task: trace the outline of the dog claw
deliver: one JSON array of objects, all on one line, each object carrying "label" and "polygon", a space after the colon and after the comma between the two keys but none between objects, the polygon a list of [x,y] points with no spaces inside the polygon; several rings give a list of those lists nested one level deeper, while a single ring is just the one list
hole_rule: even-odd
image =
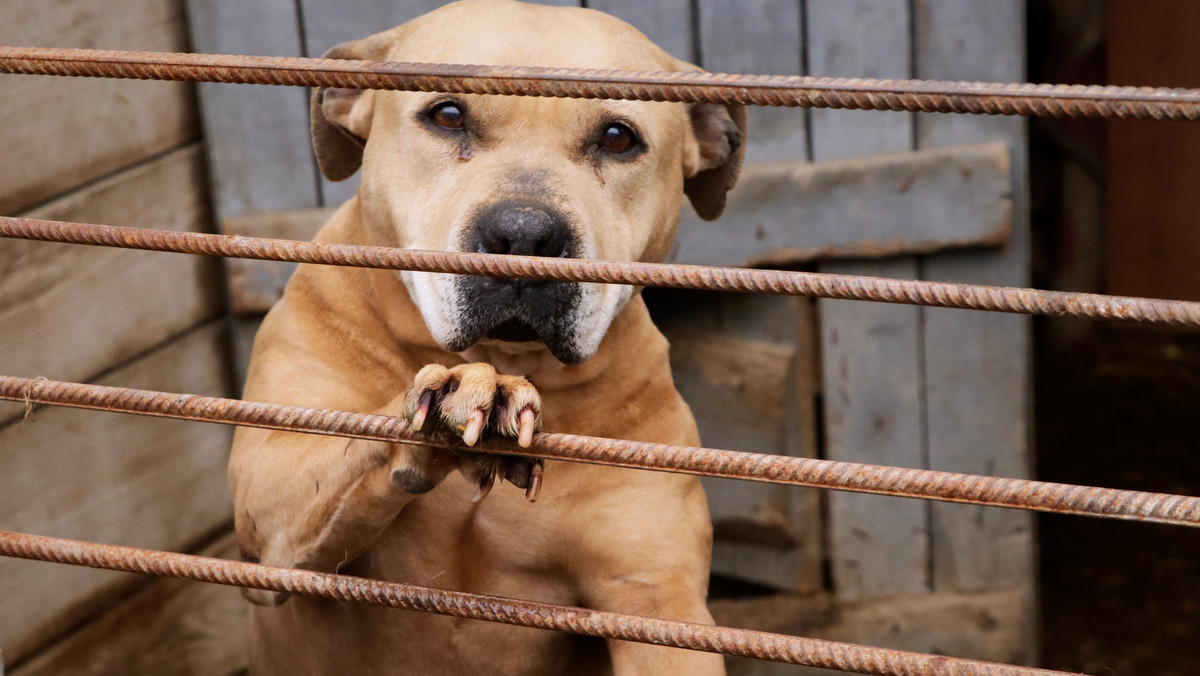
[{"label": "dog claw", "polygon": [[472,502],[477,503],[489,494],[496,483],[497,475],[494,470],[487,470],[480,478],[479,489]]},{"label": "dog claw", "polygon": [[531,445],[537,419],[537,415],[531,408],[525,408],[520,415],[518,445],[523,448],[527,448]]},{"label": "dog claw", "polygon": [[462,430],[462,440],[468,446],[474,446],[478,441],[484,428],[485,416],[482,411],[476,410],[471,415],[466,425]]},{"label": "dog claw", "polygon": [[542,484],[543,470],[543,463],[539,460],[534,462],[530,470],[529,477],[529,483],[525,493],[527,500],[535,503],[539,496]]},{"label": "dog claw", "polygon": [[411,429],[418,432],[422,429],[426,420],[433,398],[433,393],[430,391],[426,391],[421,394],[416,412],[414,414],[411,423]]}]

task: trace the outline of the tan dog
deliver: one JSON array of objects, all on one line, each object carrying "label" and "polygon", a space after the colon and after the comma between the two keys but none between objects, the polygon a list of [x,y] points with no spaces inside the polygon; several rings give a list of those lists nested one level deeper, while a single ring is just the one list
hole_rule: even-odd
[{"label": "tan dog", "polygon": [[[542,468],[538,461],[453,454],[424,447],[245,429],[238,432],[229,466],[243,556],[260,562],[689,621],[712,622],[705,601],[712,535],[703,490],[695,477],[568,463],[549,463],[536,505],[516,489],[501,487],[482,500],[498,474],[536,494]],[[363,166],[362,186],[319,234],[317,240],[398,247],[641,261],[662,261],[673,239],[685,191],[702,216],[716,218],[740,168],[743,111],[714,105],[338,90],[321,90],[313,96],[313,140],[323,172],[342,180]],[[698,444],[695,421],[671,382],[666,341],[652,324],[640,295],[631,287],[554,283],[302,265],[258,334],[245,392],[246,399],[406,416],[427,433],[454,431],[468,446],[489,435],[516,437],[525,445],[535,429],[674,444]],[[251,614],[251,662],[255,674],[715,674],[724,671],[719,656],[357,605],[246,592],[260,607]],[[330,58],[695,71],[662,51],[629,25],[595,11],[529,5],[503,0],[473,0],[448,6],[390,31],[332,49]]]}]

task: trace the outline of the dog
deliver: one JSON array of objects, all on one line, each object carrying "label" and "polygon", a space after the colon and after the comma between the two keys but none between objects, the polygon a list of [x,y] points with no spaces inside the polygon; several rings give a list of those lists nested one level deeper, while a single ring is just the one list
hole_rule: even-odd
[{"label": "dog", "polygon": [[[693,476],[473,453],[469,448],[485,438],[510,438],[527,447],[536,429],[671,444],[698,445],[697,425],[671,380],[667,341],[652,324],[639,288],[301,265],[257,334],[244,393],[249,400],[406,416],[415,430],[452,439],[463,451],[244,428],[237,432],[229,465],[239,547],[248,561],[710,624],[706,601],[712,530],[703,489]],[[724,105],[322,89],[312,95],[312,137],[320,168],[333,181],[362,172],[361,186],[321,230],[316,241],[395,247],[632,261],[662,261],[670,251],[685,193],[701,217],[717,218],[741,168],[745,110]],[[251,602],[250,659],[253,674],[720,674],[724,663],[717,655],[367,606],[247,590]],[[464,0],[377,35],[334,47],[326,58],[686,71],[700,70],[667,54],[629,25],[597,11],[496,0]],[[490,491],[497,478],[514,484]]]}]

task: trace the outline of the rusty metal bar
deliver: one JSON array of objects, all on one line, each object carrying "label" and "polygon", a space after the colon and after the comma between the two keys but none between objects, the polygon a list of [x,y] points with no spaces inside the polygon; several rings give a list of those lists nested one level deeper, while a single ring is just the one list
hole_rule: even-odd
[{"label": "rusty metal bar", "polygon": [[[1181,496],[934,471],[619,440],[555,433],[535,434],[531,448],[523,449],[506,442],[483,443],[471,450],[792,485],[971,504],[1200,527],[1200,497]],[[228,399],[5,376],[0,376],[0,399],[51,404],[119,412],[403,443],[428,443],[422,436],[410,433],[407,421],[397,417],[241,401]]]},{"label": "rusty metal bar", "polygon": [[1055,316],[1070,316],[1184,326],[1200,326],[1200,303],[1018,288],[893,279],[808,272],[588,260],[418,250],[157,230],[5,217],[0,217],[0,237],[7,237],[159,251],[332,265],[579,282],[610,283],[734,292],[755,292]]},{"label": "rusty metal bar", "polygon": [[1062,672],[873,647],[750,630],[721,627],[501,597],[483,595],[304,570],[279,568],[228,560],[0,531],[0,555],[185,579],[363,603],[394,608],[671,647],[882,676],[1081,676]]},{"label": "rusty metal bar", "polygon": [[1,46],[0,72],[10,73],[372,89],[660,101],[739,103],[753,105],[1067,117],[1089,117],[1176,120],[1200,120],[1200,90],[1128,87],[779,76],[419,63],[399,63],[284,57],[196,54]]}]

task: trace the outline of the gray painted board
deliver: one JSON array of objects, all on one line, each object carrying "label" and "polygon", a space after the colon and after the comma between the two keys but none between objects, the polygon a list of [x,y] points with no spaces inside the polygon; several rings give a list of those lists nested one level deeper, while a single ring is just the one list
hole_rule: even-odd
[{"label": "gray painted board", "polygon": [[[1029,410],[1030,372],[1029,318],[1021,316],[925,309],[929,452],[933,469],[1017,477],[1030,476]],[[1024,3],[1020,0],[994,0],[967,6],[955,0],[922,0],[916,19],[918,78],[1019,82],[1024,80]],[[934,584],[937,589],[971,591],[1033,584],[1033,520],[1030,513],[934,503],[932,514],[937,537],[934,543]],[[923,115],[917,120],[918,142],[924,148],[989,140],[1006,142],[1011,146],[1015,181],[1013,243],[1002,252],[953,253],[926,259],[923,266],[927,279],[990,284],[1025,285],[1029,282],[1029,249],[1025,123],[1022,119],[961,115]]]},{"label": "gray painted board", "polygon": [[[820,300],[827,455],[830,459],[915,467],[924,467],[920,310],[916,308]],[[927,591],[928,587],[929,540],[927,503],[831,492],[829,499],[831,557],[835,592],[840,599],[854,599]],[[823,76],[906,77],[911,74],[911,26],[908,0],[810,0],[807,5],[808,47],[810,74]],[[910,115],[901,113],[864,114],[860,111],[812,111],[813,160],[911,150],[913,142]],[[918,270],[914,259],[906,258],[885,262],[824,265],[820,271],[913,278]]]},{"label": "gray painted board", "polygon": [[[199,91],[213,179],[214,201],[218,217],[223,218],[261,211],[317,206],[317,172],[309,147],[306,92],[303,88],[216,84],[200,84]],[[294,56],[301,55],[301,42],[293,0],[263,0],[252,2],[237,0],[191,0],[187,6],[193,47],[197,52]]]},{"label": "gray painted board", "polygon": [[1000,143],[948,148],[937,151],[883,155],[844,160],[747,165],[737,187],[731,193],[725,214],[718,221],[705,221],[686,208],[670,261],[714,265],[792,264],[821,258],[880,257],[905,253],[926,253],[947,248],[1001,245],[1008,241],[1011,218],[1011,181],[1007,147]]},{"label": "gray painted board", "polygon": [[[689,389],[686,368],[680,389],[693,403],[705,444],[793,456],[816,455],[814,371],[811,364],[813,324],[812,303],[793,299],[729,295],[722,298],[719,332],[708,336],[727,340],[752,339],[742,344],[729,343],[725,359],[743,374],[739,378],[700,381],[708,387]],[[792,491],[781,487],[706,480],[715,531],[713,571],[783,589],[810,592],[820,588],[823,532],[817,491]],[[766,160],[792,160],[788,168],[804,171],[807,147],[804,110],[749,108],[745,173],[730,198],[743,207],[728,210],[718,222],[701,221],[686,207],[674,253],[691,263],[707,259],[735,265],[756,254],[746,249],[760,246],[758,221],[740,216],[746,205],[780,175],[758,165]],[[694,5],[699,65],[709,71],[778,74],[799,74],[803,58],[800,4],[794,0],[699,0]],[[779,381],[767,397],[754,398],[746,395],[772,381]],[[704,370],[720,360],[716,354],[693,362]],[[758,375],[755,368],[769,365],[763,358],[773,350],[777,361]],[[764,229],[795,233],[794,223]],[[768,45],[770,49],[747,49],[748,45]],[[780,186],[784,192],[794,196],[794,187]],[[680,36],[688,33],[684,26],[676,27]],[[725,255],[700,255],[725,250]],[[730,248],[743,250],[729,256]]]},{"label": "gray painted board", "polygon": [[[715,72],[781,75],[794,75],[802,72],[803,54],[800,3],[795,0],[743,0],[737,3],[726,0],[699,0],[700,49],[702,65],[707,70]],[[747,163],[802,160],[807,156],[806,110],[765,107],[758,106],[748,109]],[[747,45],[762,45],[770,48],[747,49]]]},{"label": "gray painted board", "polygon": [[695,57],[695,41],[691,29],[692,23],[691,0],[588,0],[587,6],[613,15],[631,24],[665,50],[681,60],[692,61]]}]

